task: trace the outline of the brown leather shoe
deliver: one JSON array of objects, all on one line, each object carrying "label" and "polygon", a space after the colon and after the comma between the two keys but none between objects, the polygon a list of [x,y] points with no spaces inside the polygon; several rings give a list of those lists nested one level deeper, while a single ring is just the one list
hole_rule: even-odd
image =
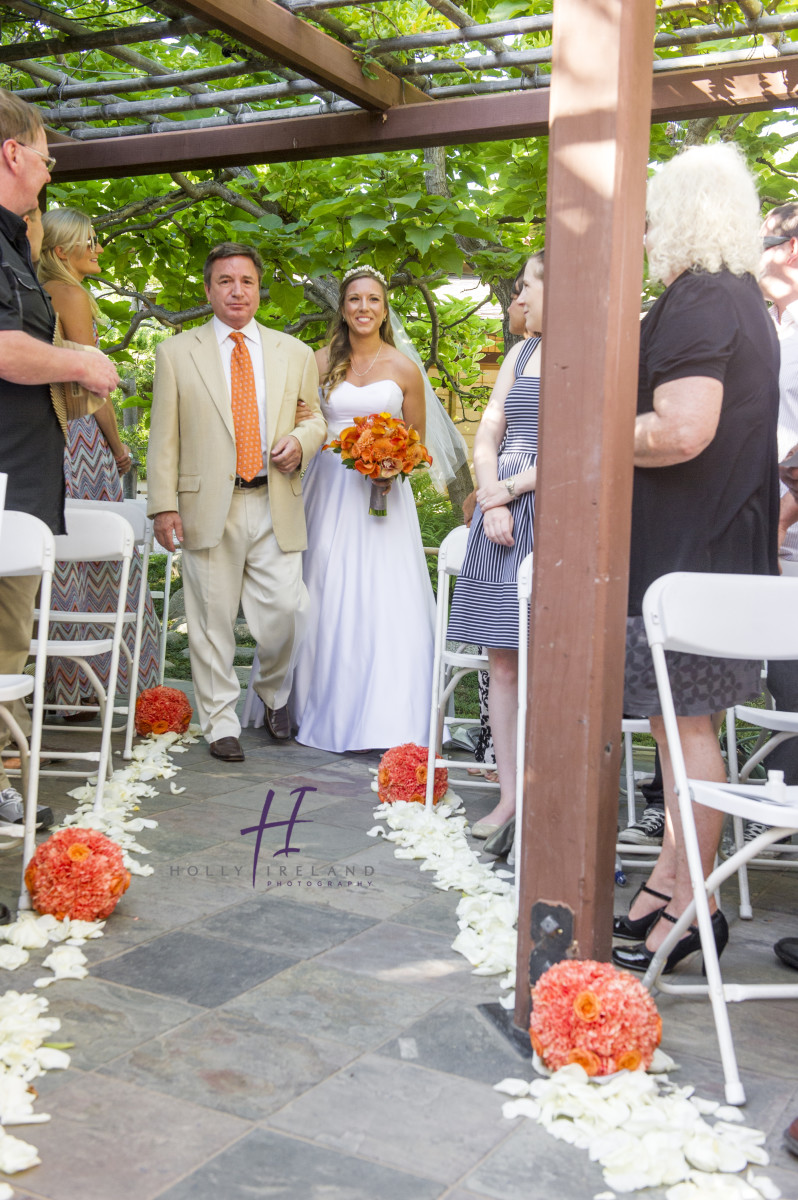
[{"label": "brown leather shoe", "polygon": [[209,749],[211,755],[225,762],[237,762],[244,761],[245,757],[244,753],[238,738],[229,736],[210,743]]},{"label": "brown leather shoe", "polygon": [[265,726],[272,737],[277,740],[286,740],[291,738],[291,725],[287,707],[286,705],[278,709],[272,709],[265,705]]},{"label": "brown leather shoe", "polygon": [[784,1133],[784,1137],[785,1143],[789,1151],[798,1158],[798,1118],[796,1118]]}]

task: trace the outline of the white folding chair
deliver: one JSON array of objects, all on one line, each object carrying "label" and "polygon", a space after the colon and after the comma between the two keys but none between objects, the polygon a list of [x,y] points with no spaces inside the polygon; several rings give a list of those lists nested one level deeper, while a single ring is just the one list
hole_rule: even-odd
[{"label": "white folding chair", "polygon": [[[0,831],[6,836],[23,837],[22,879],[19,902],[19,908],[31,908],[30,899],[24,883],[24,871],[34,851],[42,727],[46,656],[37,652],[33,680],[28,675],[2,676],[0,716],[10,730],[19,749],[22,789],[25,805],[24,827],[8,824],[0,825]],[[41,576],[41,596],[44,615],[39,624],[44,639],[47,635],[47,626],[55,553],[55,539],[47,526],[37,518],[25,513],[5,510],[0,535],[0,576],[8,577]],[[32,692],[34,696],[30,744],[6,705]]]},{"label": "white folding chair", "polygon": [[[135,712],[149,561],[153,541],[152,524],[146,514],[146,502],[135,499],[126,499],[119,502],[86,500],[68,498],[66,502],[67,521],[71,512],[112,512],[126,519],[132,527],[135,549],[139,550],[141,557],[141,581],[134,608],[127,609],[127,588],[124,595],[125,607],[123,618],[124,629],[134,629],[133,649],[129,648],[123,636],[121,652],[127,662],[128,688],[127,702],[123,703],[109,691],[114,713],[125,716],[124,724],[113,727],[113,731],[126,730],[122,757],[131,760],[133,739],[135,732]],[[66,623],[103,629],[113,629],[117,614],[113,611],[64,612],[59,610],[50,615],[62,625]],[[73,705],[62,703],[45,705],[49,711],[72,710]],[[101,711],[99,704],[81,706],[89,711]],[[58,727],[63,731],[70,727]],[[80,732],[73,728],[69,732]]]},{"label": "white folding chair", "polygon": [[[451,581],[461,570],[468,539],[468,529],[463,525],[451,531],[444,539],[439,550],[435,634],[428,746],[428,769],[426,795],[426,807],[431,807],[433,802],[434,770],[438,767],[463,771],[466,777],[458,783],[460,787],[498,788],[499,784],[487,782],[483,776],[476,780],[469,780],[466,773],[472,762],[447,759],[442,756],[444,726],[447,721],[447,707],[458,682],[468,673],[488,669],[488,658],[485,652],[478,654],[467,649],[465,644],[448,644],[447,635]],[[479,725],[479,718],[457,718],[457,725]]]},{"label": "white folding chair", "polygon": [[[120,568],[119,588],[115,613],[101,614],[49,612],[49,599],[46,607],[42,596],[40,624],[45,613],[60,621],[70,617],[80,625],[93,624],[109,627],[110,636],[78,640],[48,639],[45,648],[46,656],[68,658],[81,667],[97,695],[102,727],[100,749],[75,751],[48,748],[47,757],[68,762],[82,760],[97,764],[97,786],[94,805],[95,811],[101,811],[105,779],[112,775],[111,740],[119,660],[125,623],[128,580],[134,541],[134,530],[129,520],[119,512],[121,505],[111,504],[97,506],[95,502],[73,502],[66,509],[67,533],[55,538],[56,560],[66,562],[117,562]],[[90,663],[93,657],[111,654],[107,692]],[[62,767],[42,770],[41,774],[49,776],[85,777],[86,773]],[[31,645],[31,654],[38,654],[40,642],[37,638]],[[86,619],[99,617],[98,622]]]},{"label": "white folding chair", "polygon": [[[687,778],[665,657],[665,650],[739,659],[798,659],[798,580],[759,576],[673,573],[654,581],[643,599],[643,614],[656,674],[660,702],[673,769],[694,898],[657,951],[644,978],[644,984],[673,994],[710,995],[724,1073],[727,1103],[742,1104],[746,1097],[740,1080],[726,1006],[730,1002],[755,998],[770,999],[798,998],[798,984],[724,984],[721,977],[707,896],[766,846],[798,830],[798,787],[785,787],[781,772],[772,772],[766,783],[720,783]],[[704,880],[692,804],[696,803],[768,826],[767,830],[747,844],[741,845]],[[705,985],[669,983],[660,976],[663,962],[695,917],[698,925],[707,981]]]},{"label": "white folding chair", "polygon": [[529,625],[533,575],[533,554],[529,553],[521,562],[517,578],[517,591],[519,607],[518,695],[516,767],[516,798],[514,839],[515,877],[515,888],[516,906],[519,901],[520,885],[521,843],[522,839],[526,725],[528,682]]}]

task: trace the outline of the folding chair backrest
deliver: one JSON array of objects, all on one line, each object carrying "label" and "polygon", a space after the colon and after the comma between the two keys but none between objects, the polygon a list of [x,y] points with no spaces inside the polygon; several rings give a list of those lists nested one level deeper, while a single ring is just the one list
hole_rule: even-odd
[{"label": "folding chair backrest", "polygon": [[49,528],[35,516],[7,509],[3,515],[3,524],[0,533],[0,576],[23,576],[40,574],[44,571],[52,571],[55,557],[55,540]]},{"label": "folding chair backrest", "polygon": [[70,499],[66,501],[67,527],[69,531],[69,512],[74,511],[110,511],[122,516],[130,523],[133,529],[135,544],[140,547],[151,535],[151,524],[146,515],[146,505],[135,499],[125,499],[118,502],[108,501]]},{"label": "folding chair backrest", "polygon": [[519,601],[529,601],[531,597],[533,572],[533,554],[529,553],[522,561],[518,569],[517,580],[517,588]]},{"label": "folding chair backrest", "polygon": [[66,512],[67,534],[56,537],[56,558],[62,561],[101,561],[114,560],[132,555],[134,540],[133,530],[128,520],[115,512],[81,508],[70,506]]},{"label": "folding chair backrest", "polygon": [[462,568],[468,539],[468,529],[464,526],[459,526],[453,530],[444,538],[439,550],[438,563],[438,574],[445,573],[451,575],[457,575]]},{"label": "folding chair backrest", "polygon": [[653,582],[643,598],[643,612],[649,645],[661,644],[665,649],[697,654],[743,659],[798,659],[798,578],[695,573],[670,573]]}]

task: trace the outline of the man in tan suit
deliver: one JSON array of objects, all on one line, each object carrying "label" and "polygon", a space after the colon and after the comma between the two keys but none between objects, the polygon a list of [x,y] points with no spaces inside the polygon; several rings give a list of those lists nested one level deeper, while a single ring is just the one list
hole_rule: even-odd
[{"label": "man in tan suit", "polygon": [[[308,598],[301,576],[301,552],[307,544],[300,475],[324,438],[326,427],[318,403],[318,375],[312,350],[299,340],[266,328],[253,320],[260,301],[261,259],[251,247],[225,242],[211,251],[204,267],[205,291],[215,315],[209,323],[161,343],[157,349],[148,461],[148,510],[155,519],[155,534],[162,546],[182,545],[184,590],[192,671],[198,715],[212,755],[226,761],[243,761],[236,705],[241,690],[233,667],[235,621],[241,604],[258,647],[260,673],[255,686],[266,707],[266,726],[276,739],[291,736],[287,710],[291,657]],[[313,416],[297,425],[296,410],[302,400]]]}]

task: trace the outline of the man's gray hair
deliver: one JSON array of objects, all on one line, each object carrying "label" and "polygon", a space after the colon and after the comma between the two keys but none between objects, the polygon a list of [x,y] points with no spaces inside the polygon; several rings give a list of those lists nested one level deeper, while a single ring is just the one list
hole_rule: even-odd
[{"label": "man's gray hair", "polygon": [[769,231],[771,235],[782,235],[792,237],[798,237],[798,203],[791,202],[776,207],[766,214],[766,220],[773,223]]},{"label": "man's gray hair", "polygon": [[253,247],[239,243],[225,242],[212,248],[205,261],[203,275],[205,285],[210,286],[213,262],[232,257],[239,256],[247,257],[252,261],[260,281],[263,274],[263,263],[261,257]]}]

